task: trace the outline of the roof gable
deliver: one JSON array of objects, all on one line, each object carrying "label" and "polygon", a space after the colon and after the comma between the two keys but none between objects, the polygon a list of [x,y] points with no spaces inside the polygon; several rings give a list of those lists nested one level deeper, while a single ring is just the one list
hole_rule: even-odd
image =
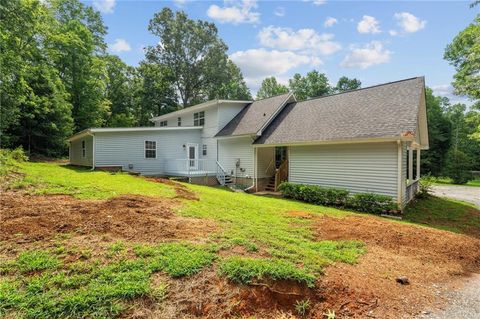
[{"label": "roof gable", "polygon": [[[426,118],[423,119],[422,98],[424,102],[424,77],[419,77],[375,86],[288,104],[272,122],[262,135],[256,140],[254,144],[276,144],[335,141],[359,139],[404,137],[410,135],[419,136],[419,144],[424,148],[428,147],[428,132],[426,132]],[[419,122],[420,117],[423,121]]]},{"label": "roof gable", "polygon": [[223,128],[217,133],[216,137],[251,135],[259,134],[262,129],[268,125],[288,102],[294,102],[295,100],[293,93],[287,93],[252,102],[243,109]]}]

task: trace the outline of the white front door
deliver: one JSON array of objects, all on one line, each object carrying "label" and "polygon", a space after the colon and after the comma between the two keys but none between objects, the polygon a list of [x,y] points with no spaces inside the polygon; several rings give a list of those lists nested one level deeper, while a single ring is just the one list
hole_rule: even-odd
[{"label": "white front door", "polygon": [[189,143],[188,145],[187,143],[187,152],[188,164],[187,164],[189,169],[198,169],[198,144]]}]

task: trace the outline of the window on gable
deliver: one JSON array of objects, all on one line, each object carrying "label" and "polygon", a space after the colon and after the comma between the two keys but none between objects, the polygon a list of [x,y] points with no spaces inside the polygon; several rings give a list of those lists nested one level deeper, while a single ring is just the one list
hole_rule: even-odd
[{"label": "window on gable", "polygon": [[200,112],[194,113],[194,126],[203,126],[205,122],[205,116],[204,111],[202,111]]},{"label": "window on gable", "polygon": [[202,151],[203,156],[206,156],[207,154],[207,145],[205,144],[203,144]]},{"label": "window on gable", "polygon": [[151,158],[155,159],[156,157],[156,141],[145,141],[145,158]]},{"label": "window on gable", "polygon": [[86,156],[86,145],[85,140],[82,140],[82,145],[81,143],[82,149],[82,157],[85,158]]},{"label": "window on gable", "polygon": [[161,121],[160,123],[160,127],[164,127],[167,126],[168,122],[166,119],[165,121]]},{"label": "window on gable", "polygon": [[177,119],[178,123],[177,121],[177,126],[181,126],[182,122],[181,117],[178,117]]}]

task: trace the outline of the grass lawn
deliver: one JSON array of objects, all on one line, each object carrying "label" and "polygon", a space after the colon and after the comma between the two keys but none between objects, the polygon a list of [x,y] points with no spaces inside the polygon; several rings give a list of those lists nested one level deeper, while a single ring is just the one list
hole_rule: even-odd
[{"label": "grass lawn", "polygon": [[424,199],[419,199],[409,205],[405,210],[405,219],[411,222],[430,226],[459,233],[472,234],[470,235],[480,236],[480,210],[476,209],[474,205],[464,202],[446,198],[432,196]]},{"label": "grass lawn", "polygon": [[465,186],[480,187],[480,178],[475,179],[470,181],[466,184],[462,185],[457,185],[452,183],[451,179],[446,177],[440,177],[438,178],[437,178],[434,184],[443,185]]},{"label": "grass lawn", "polygon": [[[312,229],[312,220],[290,213],[299,211],[341,217],[354,213],[337,209],[311,205],[294,201],[254,196],[241,193],[234,193],[221,188],[206,187],[187,184],[187,188],[198,196],[199,200],[180,200],[174,212],[183,216],[213,220],[219,227],[218,231],[210,234],[200,242],[162,242],[153,244],[139,243],[134,240],[116,242],[107,246],[90,247],[73,244],[69,239],[73,234],[57,237],[49,248],[33,248],[0,262],[0,314],[12,314],[19,318],[57,318],[61,317],[84,318],[107,318],[123,312],[133,298],[143,297],[156,300],[162,299],[168,289],[164,284],[151,281],[155,273],[162,273],[174,278],[189,276],[211,267],[220,275],[236,283],[248,284],[266,279],[277,280],[292,280],[312,288],[326,266],[334,262],[355,263],[358,257],[365,252],[364,243],[354,240],[316,241]],[[19,168],[26,175],[13,184],[13,188],[24,188],[28,191],[41,194],[70,194],[80,199],[107,199],[123,194],[136,194],[155,197],[173,197],[175,190],[170,186],[123,173],[93,172],[85,169],[50,163],[23,163]],[[78,261],[73,263],[67,260],[71,254],[84,256]],[[248,253],[235,253],[234,246]]]}]

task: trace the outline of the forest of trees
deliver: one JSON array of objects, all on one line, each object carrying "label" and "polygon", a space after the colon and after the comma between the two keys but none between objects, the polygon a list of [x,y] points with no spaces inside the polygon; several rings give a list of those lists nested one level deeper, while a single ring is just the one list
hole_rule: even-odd
[{"label": "forest of trees", "polygon": [[[219,36],[216,26],[209,22],[189,19],[183,11],[176,11],[166,8],[154,14],[147,29],[159,39],[158,44],[145,48],[145,57],[137,67],[127,65],[119,57],[109,53],[105,39],[107,29],[99,12],[77,0],[11,0],[0,3],[0,72],[1,95],[0,141],[2,149],[21,146],[30,153],[56,157],[65,155],[67,151],[66,138],[73,133],[89,127],[123,127],[151,125],[149,118],[213,99],[253,99],[240,70],[228,57],[228,47]],[[447,98],[435,96],[429,88],[427,92],[427,107],[430,137],[430,150],[423,153],[422,170],[435,175],[458,175],[457,170],[480,170],[480,97],[479,62],[480,16],[459,34],[446,49],[445,58],[457,69],[453,84],[456,94],[467,95],[475,104],[469,108],[462,104],[452,104]],[[298,101],[362,87],[359,80],[342,77],[334,84],[330,84],[326,75],[314,69],[305,75],[295,74],[285,86],[272,77],[265,78],[255,98],[264,98],[293,90]]]}]

